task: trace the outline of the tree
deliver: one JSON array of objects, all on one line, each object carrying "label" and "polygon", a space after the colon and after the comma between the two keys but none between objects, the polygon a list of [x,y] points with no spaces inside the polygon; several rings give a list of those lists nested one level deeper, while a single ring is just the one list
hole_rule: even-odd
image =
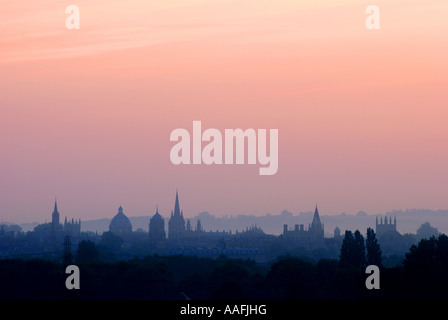
[{"label": "tree", "polygon": [[442,233],[438,238],[433,236],[428,239],[423,239],[416,245],[412,245],[408,253],[406,253],[403,263],[409,282],[413,284],[407,288],[408,292],[414,293],[413,295],[427,299],[447,299],[448,276],[447,272],[448,268],[448,237]]},{"label": "tree", "polygon": [[368,227],[367,232],[366,244],[367,258],[367,265],[375,265],[379,267],[381,267],[382,263],[382,259],[380,246],[377,240],[374,230]]},{"label": "tree", "polygon": [[433,236],[428,239],[423,239],[416,245],[412,245],[408,253],[406,253],[403,263],[406,269],[410,271],[427,272],[442,268],[444,273],[448,267],[448,236],[442,234],[437,238]]},{"label": "tree", "polygon": [[341,266],[345,267],[350,266],[357,268],[363,268],[365,265],[365,248],[364,239],[359,230],[356,230],[354,234],[349,230],[346,230],[344,238],[342,243],[340,255],[340,262]]},{"label": "tree", "polygon": [[270,293],[272,299],[309,299],[315,295],[315,268],[310,262],[306,262],[296,258],[289,258],[280,260],[272,265],[266,277]]},{"label": "tree", "polygon": [[347,266],[352,264],[352,252],[354,245],[354,239],[353,234],[350,230],[346,230],[344,238],[341,246],[340,255],[340,264],[343,266]]},{"label": "tree", "polygon": [[359,230],[356,230],[354,234],[355,245],[354,250],[354,266],[357,267],[364,268],[366,264],[366,255],[365,251],[366,251],[364,239]]},{"label": "tree", "polygon": [[89,240],[83,240],[78,244],[77,255],[77,260],[76,258],[77,263],[80,263],[93,262],[97,261],[99,256],[99,252],[97,248],[96,247],[95,243]]}]

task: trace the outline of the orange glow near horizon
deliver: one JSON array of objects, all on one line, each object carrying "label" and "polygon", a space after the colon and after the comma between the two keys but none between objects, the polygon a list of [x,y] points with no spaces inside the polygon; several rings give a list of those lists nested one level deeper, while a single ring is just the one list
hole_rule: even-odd
[{"label": "orange glow near horizon", "polygon": [[[112,216],[121,203],[129,216],[151,215],[157,202],[166,216],[173,206],[175,188],[179,188],[183,210],[187,217],[204,210],[217,215],[278,213],[285,209],[294,212],[311,210],[318,201],[321,214],[354,213],[363,210],[371,214],[409,208],[447,209],[448,153],[448,97],[446,93],[448,85],[448,2],[444,0],[416,1],[374,1],[381,8],[381,30],[371,31],[365,28],[365,8],[371,1],[270,1],[264,0],[234,1],[214,0],[150,1],[75,0],[81,11],[81,30],[66,30],[65,4],[49,1],[7,0],[2,3],[0,49],[0,146],[3,151],[0,169],[2,194],[0,210],[5,221],[18,222],[39,221],[49,216],[55,194],[69,215],[85,220]],[[258,177],[258,166],[173,166],[169,159],[169,133],[176,128],[192,129],[192,120],[201,120],[204,128],[279,128],[279,171],[272,177]]]}]

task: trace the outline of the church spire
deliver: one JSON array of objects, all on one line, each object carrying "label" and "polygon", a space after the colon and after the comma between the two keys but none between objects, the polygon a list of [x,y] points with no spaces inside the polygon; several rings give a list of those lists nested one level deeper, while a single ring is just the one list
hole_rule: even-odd
[{"label": "church spire", "polygon": [[311,225],[313,226],[317,225],[321,225],[321,223],[318,210],[317,203],[315,209],[315,210],[313,218],[312,223]]},{"label": "church spire", "polygon": [[175,209],[174,207],[174,216],[179,216],[181,215],[178,196],[178,192],[176,189]]},{"label": "church spire", "polygon": [[58,213],[57,203],[57,199],[55,197],[54,211],[52,212],[57,213]]},{"label": "church spire", "polygon": [[52,227],[55,228],[59,226],[59,215],[60,217],[57,206],[57,201],[55,198],[54,210],[52,214]]}]

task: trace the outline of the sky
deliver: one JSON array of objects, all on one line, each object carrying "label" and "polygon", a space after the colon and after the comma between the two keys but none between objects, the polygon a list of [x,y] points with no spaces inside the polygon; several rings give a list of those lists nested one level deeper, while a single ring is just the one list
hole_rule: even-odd
[{"label": "sky", "polygon": [[[295,213],[313,210],[317,202],[321,215],[364,212],[375,214],[408,208],[447,209],[448,159],[448,2],[444,0],[413,1],[297,0],[175,0],[151,1],[79,0],[54,2],[49,0],[3,0],[0,20],[0,219],[14,223],[50,221],[55,197],[62,217],[86,220],[113,217],[121,204],[127,216],[153,215],[157,204],[162,216],[169,217],[178,189],[181,208],[188,219],[205,210],[217,216],[244,214],[278,214],[285,209]],[[170,160],[170,132],[182,127],[191,133],[194,120],[202,121],[202,129],[279,129],[278,172],[273,176],[259,176],[259,165],[173,165]],[[380,7],[380,30],[368,30],[365,25],[367,5]],[[75,4],[80,9],[80,30],[68,30],[66,7]]]}]

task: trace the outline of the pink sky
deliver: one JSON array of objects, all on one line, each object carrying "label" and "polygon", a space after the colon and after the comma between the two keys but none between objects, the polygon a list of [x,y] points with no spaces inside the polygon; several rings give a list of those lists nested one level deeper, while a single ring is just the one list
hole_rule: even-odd
[{"label": "pink sky", "polygon": [[[161,214],[167,217],[173,208],[176,188],[186,218],[205,210],[216,215],[280,213],[284,209],[294,212],[311,211],[318,202],[321,214],[354,213],[363,210],[371,214],[409,208],[447,209],[448,171],[448,4],[447,0],[411,1],[286,1],[254,0],[242,1],[214,0],[144,1],[76,0],[67,4],[44,0],[5,0],[0,11],[0,190],[0,218],[15,223],[50,220],[55,195],[62,215],[86,220],[113,216],[121,204],[128,216],[153,215],[158,203]],[[258,176],[258,165],[173,166],[168,154],[174,143],[168,141],[171,131],[178,128],[192,129],[192,120],[201,120],[203,128],[275,128],[279,129],[279,169],[275,176]],[[365,6],[375,4],[381,8],[381,30],[370,31],[365,28]],[[68,31],[65,27],[65,6],[78,4],[81,14],[81,30]]]}]

